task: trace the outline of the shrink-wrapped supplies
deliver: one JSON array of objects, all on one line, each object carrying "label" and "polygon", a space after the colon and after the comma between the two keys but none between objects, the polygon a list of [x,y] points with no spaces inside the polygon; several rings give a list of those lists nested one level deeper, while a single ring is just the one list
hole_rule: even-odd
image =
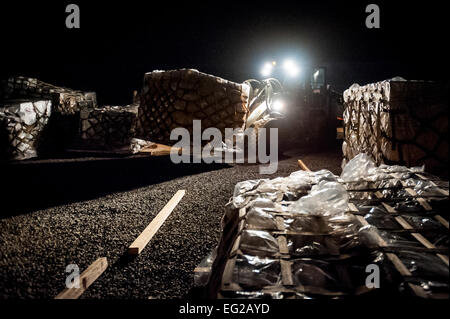
[{"label": "shrink-wrapped supplies", "polygon": [[[208,296],[214,298],[296,298],[300,299],[321,298],[354,298],[359,295],[384,296],[396,296],[413,295],[425,298],[448,298],[449,289],[448,256],[448,183],[426,172],[420,167],[408,168],[404,166],[382,164],[378,167],[367,154],[359,154],[347,164],[339,177],[325,170],[315,172],[297,171],[286,177],[243,181],[236,184],[232,198],[226,206],[222,222],[222,236],[216,249],[205,291]],[[372,279],[373,269],[377,270],[379,287]]]},{"label": "shrink-wrapped supplies", "polygon": [[36,157],[38,148],[40,147],[41,137],[50,117],[52,105],[51,100],[40,100],[36,101],[21,101],[9,102],[0,108],[0,125],[1,131],[2,157],[8,157],[20,160]]},{"label": "shrink-wrapped supplies", "polygon": [[76,140],[79,134],[80,111],[83,109],[96,107],[96,94],[92,92],[83,92],[55,86],[32,78],[20,77],[11,77],[0,85],[0,128],[2,157],[10,159],[22,160],[46,154],[51,154],[62,151]]},{"label": "shrink-wrapped supplies", "polygon": [[407,81],[399,77],[363,86],[355,84],[344,92],[344,115],[345,137],[342,147],[345,163],[360,153],[370,153],[377,163],[396,164],[411,166],[418,166],[425,165],[426,170],[435,173],[448,175],[448,88],[448,84],[422,81]]}]

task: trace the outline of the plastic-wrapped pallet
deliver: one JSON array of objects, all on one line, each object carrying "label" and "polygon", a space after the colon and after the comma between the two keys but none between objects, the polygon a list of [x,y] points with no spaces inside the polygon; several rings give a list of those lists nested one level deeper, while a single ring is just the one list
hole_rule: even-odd
[{"label": "plastic-wrapped pallet", "polygon": [[12,159],[21,160],[36,157],[42,140],[42,135],[51,114],[51,108],[52,104],[50,100],[41,100],[37,101],[16,101],[6,103],[0,110],[1,150],[6,153],[1,156]]},{"label": "plastic-wrapped pallet", "polygon": [[177,127],[184,127],[192,133],[193,120],[201,120],[202,128],[215,127],[221,130],[224,136],[224,128],[244,128],[247,115],[247,107],[249,92],[249,87],[245,84],[240,84],[229,81],[191,69],[183,69],[168,71],[155,71],[145,74],[143,89],[141,93],[137,132],[137,137],[162,143],[171,144],[175,142],[170,140],[170,131]]},{"label": "plastic-wrapped pallet", "polygon": [[56,86],[44,82],[33,78],[19,76],[17,77],[12,77],[5,81],[4,81],[0,91],[0,101],[4,101],[16,99],[34,99],[51,100],[52,102],[54,113],[59,113],[63,115],[74,114],[87,107],[93,108],[97,106],[96,95],[94,92],[84,92]]},{"label": "plastic-wrapped pallet", "polygon": [[448,225],[449,218],[448,209],[448,182],[425,172],[419,167],[409,168],[402,166],[375,165],[371,158],[365,154],[359,154],[346,165],[341,175],[342,183],[346,187],[352,206],[351,210],[363,226],[360,230],[366,246],[383,250],[387,258],[391,261],[400,276],[395,282],[403,293],[408,291],[423,298],[448,299],[449,293],[449,268],[448,250],[449,246]]},{"label": "plastic-wrapped pallet", "polygon": [[223,220],[223,235],[217,250],[217,256],[213,265],[208,288],[211,296],[230,298],[291,298],[338,297],[369,292],[364,285],[364,275],[366,264],[381,264],[380,253],[366,250],[360,244],[357,224],[353,215],[348,214],[348,197],[344,187],[337,182],[337,177],[328,171],[323,170],[316,172],[297,171],[287,177],[268,180],[244,181],[236,185],[233,198],[227,206],[226,213]]},{"label": "plastic-wrapped pallet", "polygon": [[[45,129],[39,137],[39,148],[37,152],[33,152],[33,156],[40,155],[51,154],[62,151],[76,140],[79,134],[80,116],[80,110],[87,108],[96,108],[96,94],[92,92],[83,92],[55,86],[36,79],[23,77],[11,77],[0,86],[0,106],[8,104],[19,99],[23,101],[32,103],[39,100],[51,101],[52,111]],[[13,145],[6,144],[7,153],[6,157],[18,159],[24,158],[21,156],[17,157],[15,154],[21,152]],[[34,144],[34,140],[29,142]],[[25,158],[30,158],[31,154]]]},{"label": "plastic-wrapped pallet", "polygon": [[343,146],[344,161],[348,161],[360,153],[370,153],[377,163],[396,164],[411,166],[420,166],[424,164],[430,172],[441,174],[445,171],[448,176],[448,101],[448,83],[443,83],[419,81],[407,81],[400,78],[360,86],[355,84],[344,92],[344,113],[345,139]]},{"label": "plastic-wrapped pallet", "polygon": [[[367,154],[359,154],[348,163],[339,178],[328,171],[311,172],[299,171],[283,178],[244,181],[237,184],[232,198],[226,208],[222,223],[223,231],[206,289],[209,297],[228,298],[313,298],[324,297],[341,298],[366,294],[382,296],[391,295],[395,296],[408,295],[426,298],[448,298],[449,289],[448,280],[448,183],[426,173],[420,167],[410,168],[402,166],[376,165]],[[378,267],[381,286],[375,287],[367,284],[369,264],[371,268]]]},{"label": "plastic-wrapped pallet", "polygon": [[87,108],[81,111],[81,138],[85,146],[97,149],[111,149],[123,147],[129,149],[131,141],[135,134],[138,109],[138,105],[130,105],[128,106],[108,106],[92,109]]}]

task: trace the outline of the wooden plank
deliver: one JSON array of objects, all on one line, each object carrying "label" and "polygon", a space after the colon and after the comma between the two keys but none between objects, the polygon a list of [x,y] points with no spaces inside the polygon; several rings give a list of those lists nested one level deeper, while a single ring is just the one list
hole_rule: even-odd
[{"label": "wooden plank", "polygon": [[299,159],[298,161],[298,165],[302,170],[307,171],[311,171],[305,164],[302,160]]},{"label": "wooden plank", "polygon": [[162,144],[154,143],[144,147],[138,152],[143,153],[148,153],[153,156],[171,155],[171,152],[181,154],[182,150],[181,148],[174,147]]},{"label": "wooden plank", "polygon": [[247,212],[246,213],[246,208],[244,207],[240,209],[239,210],[239,219],[241,219],[245,217]]},{"label": "wooden plank", "polygon": [[211,267],[197,267],[194,269],[194,273],[209,273],[211,271]]},{"label": "wooden plank", "polygon": [[[436,246],[426,239],[422,234],[418,233],[411,233],[412,236],[417,240],[424,246],[427,248],[434,249],[436,248]],[[413,228],[403,217],[399,216],[398,215],[395,219],[404,229],[409,230],[413,229]],[[436,256],[440,258],[448,267],[449,264],[449,260],[447,256],[440,254],[436,254]],[[389,213],[396,213],[396,210],[390,206],[384,203],[382,203],[383,205]]]},{"label": "wooden plank", "polygon": [[[425,210],[430,211],[432,210],[432,208],[424,198],[419,197],[415,199],[421,204],[421,205]],[[414,189],[409,188],[405,188],[405,191],[409,193],[409,194],[414,197],[419,195],[417,193]],[[405,185],[404,181],[403,183],[402,181],[402,185]]]},{"label": "wooden plank", "polygon": [[427,180],[428,182],[429,179],[423,175],[418,173],[416,173],[414,174],[423,180]]},{"label": "wooden plank", "polygon": [[[418,233],[411,233],[412,236],[417,240],[424,246],[427,248],[431,249],[435,249],[437,247],[425,238],[422,234]],[[414,228],[401,217],[396,217],[397,222],[399,222],[404,229],[412,229]],[[447,256],[440,254],[436,254],[436,256],[440,258],[448,267],[449,265],[449,260]]]},{"label": "wooden plank", "polygon": [[420,286],[410,283],[408,283],[408,285],[411,289],[416,295],[417,296],[426,299],[430,298],[429,297],[424,289]]},{"label": "wooden plank", "polygon": [[[411,272],[410,272],[400,259],[396,255],[391,253],[387,253],[386,255],[393,264],[394,266],[401,275],[405,277],[412,276]],[[408,285],[416,295],[422,298],[428,298],[428,296],[422,287],[420,286],[415,285],[411,283],[408,283]]]},{"label": "wooden plank", "polygon": [[278,230],[280,231],[284,231],[285,229],[284,219],[280,216],[276,216],[275,219],[277,227]]},{"label": "wooden plank", "polygon": [[145,247],[162,225],[185,194],[185,190],[179,190],[164,207],[152,221],[144,230],[139,236],[130,246],[128,249],[128,254],[132,255],[136,255],[140,254]]},{"label": "wooden plank", "polygon": [[285,236],[283,235],[281,235],[277,237],[277,240],[279,248],[280,254],[289,254],[289,250],[287,244],[287,240]]},{"label": "wooden plank", "polygon": [[240,234],[235,240],[233,244],[232,248],[230,252],[230,256],[232,256],[236,254],[237,254],[238,251],[240,246],[241,236]]},{"label": "wooden plank", "polygon": [[[374,230],[372,234],[373,234],[377,241],[378,246],[381,247],[388,247],[388,245],[386,241],[375,231]],[[357,215],[356,217],[359,222],[364,226],[370,225],[364,218],[363,216]]]},{"label": "wooden plank", "polygon": [[449,191],[447,190],[442,189],[436,185],[437,184],[430,180],[426,177],[420,174],[418,174],[416,173],[417,176],[424,180],[429,181],[429,182],[432,186],[436,187],[438,192],[439,192],[445,196],[449,196]]},{"label": "wooden plank", "polygon": [[415,192],[416,191],[410,188],[405,188],[405,191],[408,193],[410,193],[408,194],[414,197],[419,195]]},{"label": "wooden plank", "polygon": [[383,194],[379,191],[377,191],[374,193],[375,195],[378,199],[382,199],[383,198]]},{"label": "wooden plank", "polygon": [[426,211],[431,211],[432,209],[432,208],[424,198],[417,198],[417,200],[422,206]]},{"label": "wooden plank", "polygon": [[449,222],[442,217],[443,216],[437,215],[435,216],[434,216],[437,221],[438,221],[448,229],[449,229]]},{"label": "wooden plank", "polygon": [[449,191],[447,190],[445,190],[436,186],[437,187],[436,190],[438,191],[443,195],[448,197],[449,195]]},{"label": "wooden plank", "polygon": [[78,299],[87,289],[106,269],[108,265],[107,258],[105,257],[101,257],[94,262],[81,274],[79,279],[80,281],[80,288],[66,288],[54,298],[56,299]]},{"label": "wooden plank", "polygon": [[[412,274],[398,256],[392,253],[386,253],[388,258],[400,274],[405,277],[410,277]],[[423,298],[427,298],[429,297],[422,287],[408,282],[408,285],[415,295]],[[436,248],[435,246],[419,233],[411,233],[421,244],[430,249]],[[395,219],[405,230],[412,230],[413,228],[402,216],[396,216]],[[380,247],[387,247],[387,244],[378,233],[374,232],[375,237]],[[389,214],[395,214],[398,212],[393,207],[381,201],[381,203]],[[431,206],[422,198],[417,198],[418,202],[427,210],[431,210]],[[367,221],[363,217],[358,215],[356,217],[362,225],[369,225]],[[443,261],[448,265],[448,257],[441,254],[435,254]],[[418,196],[414,190],[409,188],[404,188],[408,193],[414,197]],[[375,195],[378,199],[382,199],[383,195],[380,191],[376,191]],[[353,207],[349,205],[350,212],[354,211],[355,206]]]},{"label": "wooden plank", "polygon": [[427,248],[434,249],[437,247],[434,245],[429,241],[422,235],[419,233],[412,233],[411,235],[417,239],[421,244]]},{"label": "wooden plank", "polygon": [[[408,269],[404,264],[398,257],[398,256],[392,253],[386,253],[387,256],[397,270],[403,277],[407,277],[412,276],[411,272]],[[410,283],[407,284],[414,293],[414,294],[422,298],[428,298],[428,296],[424,289],[420,286]],[[379,247],[388,247],[387,243],[375,230],[373,233]],[[395,219],[404,227],[408,229],[413,228],[400,216]],[[358,221],[364,226],[371,225],[360,215],[355,215]],[[384,206],[388,213],[396,213],[395,209],[386,203],[382,202],[383,207]],[[358,212],[357,207],[353,203],[349,203],[349,212]],[[378,190],[375,194],[378,198],[382,198],[383,196]],[[441,256],[437,255],[445,262],[445,256]],[[422,235],[421,240],[422,239],[428,242]],[[447,259],[447,266],[448,264],[448,257]],[[417,234],[420,238],[421,235]]]},{"label": "wooden plank", "polygon": [[413,229],[413,228],[404,218],[400,216],[397,216],[394,218],[404,229],[409,230]]},{"label": "wooden plank", "polygon": [[292,285],[294,284],[292,275],[292,271],[291,266],[292,262],[290,261],[285,260],[281,259],[280,262],[282,278],[283,285]]},{"label": "wooden plank", "polygon": [[446,256],[442,254],[436,254],[448,267],[449,265],[449,260],[448,256]]},{"label": "wooden plank", "polygon": [[349,208],[349,212],[353,213],[357,213],[359,212],[358,208],[353,204],[355,203],[350,203],[348,204]]},{"label": "wooden plank", "polygon": [[393,214],[398,212],[391,206],[386,203],[383,202],[381,203],[386,210],[387,212]]},{"label": "wooden plank", "polygon": [[368,226],[369,224],[363,216],[357,215],[356,217],[359,222],[364,226]]},{"label": "wooden plank", "polygon": [[229,288],[233,281],[233,272],[235,265],[236,261],[236,257],[229,259],[226,263],[222,276],[222,289]]},{"label": "wooden plank", "polygon": [[411,272],[407,269],[407,268],[398,257],[398,256],[392,253],[387,253],[386,255],[393,264],[399,273],[403,276],[412,276]]}]

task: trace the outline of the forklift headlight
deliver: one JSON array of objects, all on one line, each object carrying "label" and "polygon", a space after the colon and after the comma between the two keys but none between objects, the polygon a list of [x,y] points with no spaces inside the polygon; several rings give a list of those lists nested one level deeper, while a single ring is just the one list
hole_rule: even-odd
[{"label": "forklift headlight", "polygon": [[277,112],[279,112],[283,110],[285,106],[285,104],[283,100],[279,99],[275,101],[274,101],[272,105],[272,109]]},{"label": "forklift headlight", "polygon": [[265,77],[267,77],[271,75],[273,67],[273,64],[271,63],[265,63],[261,71],[261,75]]},{"label": "forklift headlight", "polygon": [[289,77],[297,77],[299,74],[300,73],[300,69],[298,65],[292,60],[285,60],[283,64],[283,68],[286,73]]}]

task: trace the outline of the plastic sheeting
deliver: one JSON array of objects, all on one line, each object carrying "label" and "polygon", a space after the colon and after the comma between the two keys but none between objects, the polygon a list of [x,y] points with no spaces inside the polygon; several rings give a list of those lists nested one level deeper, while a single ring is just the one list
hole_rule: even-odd
[{"label": "plastic sheeting", "polygon": [[233,281],[250,290],[260,289],[267,286],[273,286],[281,284],[281,275],[280,264],[278,260],[269,258],[262,258],[257,256],[243,255],[237,259],[233,274]]},{"label": "plastic sheeting", "polygon": [[323,180],[319,184],[312,187],[310,194],[301,198],[288,207],[288,211],[293,212],[307,214],[329,215],[342,214],[348,210],[348,194],[344,186],[336,182],[331,182]]},{"label": "plastic sheeting", "polygon": [[299,198],[306,194],[311,189],[312,185],[325,181],[337,181],[337,176],[327,170],[321,170],[317,172],[308,172],[300,170],[290,174],[288,177],[279,177],[271,180],[267,179],[249,180],[237,183],[234,190],[233,197],[228,205],[229,208],[242,208],[249,204],[252,200],[261,198],[270,200],[274,202],[280,202],[283,200],[287,200],[291,201]]},{"label": "plastic sheeting", "polygon": [[[225,276],[228,289],[221,290],[221,296],[239,298],[314,298],[320,296],[340,297],[344,295],[371,291],[365,285],[367,264],[376,264],[382,267],[383,290],[398,294],[411,279],[433,296],[437,288],[442,289],[445,279],[440,272],[443,260],[434,258],[440,265],[437,272],[430,271],[435,278],[421,278],[419,272],[413,272],[413,278],[403,278],[395,267],[385,253],[397,253],[412,252],[418,263],[426,263],[428,257],[420,258],[421,253],[428,249],[415,235],[419,232],[436,247],[432,252],[437,255],[448,246],[448,230],[434,217],[447,209],[436,204],[445,199],[442,186],[448,185],[423,172],[423,167],[409,168],[402,166],[376,165],[368,155],[360,154],[347,164],[340,178],[325,170],[317,172],[296,171],[287,177],[244,181],[237,184],[232,198],[226,208],[228,215],[223,228],[229,232],[223,237],[221,250],[228,254],[222,257],[228,268],[232,267],[232,278]],[[434,196],[433,208],[438,207],[439,211],[426,210],[405,187],[414,190],[419,194]],[[406,253],[403,257],[408,267],[413,267],[412,258]],[[405,229],[404,222],[408,223],[412,229]],[[390,210],[389,205],[396,210]],[[433,182],[425,179],[432,178]]]},{"label": "plastic sheeting", "polygon": [[364,153],[361,153],[356,156],[345,165],[341,174],[340,178],[345,182],[375,181],[388,180],[393,178],[402,179],[408,178],[411,174],[424,172],[424,167],[418,167],[406,168],[408,167],[398,165],[390,166],[383,164],[379,166],[376,165],[372,157]]},{"label": "plastic sheeting", "polygon": [[397,255],[414,277],[411,281],[421,286],[427,293],[438,293],[440,292],[448,294],[449,286],[449,270],[447,266],[443,264],[441,260],[435,255],[424,253],[419,253],[412,251],[403,251]]},{"label": "plastic sheeting", "polygon": [[241,235],[240,248],[244,253],[249,254],[269,254],[269,255],[277,253],[279,250],[278,243],[275,237],[273,237],[270,233],[266,231],[256,230],[244,230]]}]

